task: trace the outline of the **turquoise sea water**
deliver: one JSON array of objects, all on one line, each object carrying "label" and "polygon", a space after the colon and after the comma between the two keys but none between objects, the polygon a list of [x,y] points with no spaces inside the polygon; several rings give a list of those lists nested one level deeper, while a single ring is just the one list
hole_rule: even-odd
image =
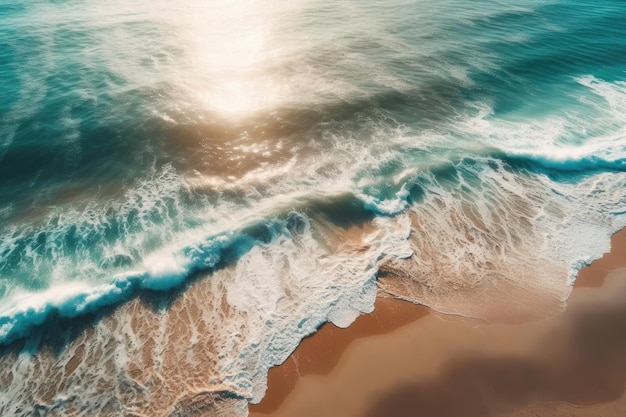
[{"label": "turquoise sea water", "polygon": [[[145,297],[187,297],[196,281],[216,279],[218,269],[235,271],[222,290],[228,307],[242,313],[237,326],[259,326],[259,333],[242,331],[245,354],[225,354],[226,386],[240,398],[257,401],[263,396],[266,368],[283,360],[301,339],[326,320],[347,326],[359,312],[372,310],[380,264],[408,259],[415,264],[406,278],[418,289],[402,295],[388,285],[384,290],[446,312],[482,316],[472,304],[473,289],[508,285],[565,300],[578,269],[607,250],[611,234],[626,224],[626,3],[619,0],[589,2],[536,0],[514,5],[497,1],[211,1],[38,1],[0,3],[0,345],[24,341],[39,346],[38,332],[60,321],[70,329],[87,315],[106,316],[125,303]],[[35,401],[8,390],[0,398],[0,411],[26,416]],[[342,232],[356,227],[369,230],[358,251]],[[12,387],[44,383],[14,368]],[[57,412],[70,391],[82,398],[81,388],[70,381],[54,402]],[[110,405],[118,413],[128,408],[121,395],[113,394]],[[82,414],[106,413],[86,399]],[[116,327],[117,336],[135,331]]]}]

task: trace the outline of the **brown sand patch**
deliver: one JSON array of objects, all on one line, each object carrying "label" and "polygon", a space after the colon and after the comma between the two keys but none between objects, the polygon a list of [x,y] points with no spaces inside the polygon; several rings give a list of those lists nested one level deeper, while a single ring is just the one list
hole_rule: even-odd
[{"label": "brown sand patch", "polygon": [[[617,416],[626,414],[626,402],[623,397],[626,380],[626,294],[626,269],[613,269],[626,259],[626,230],[613,237],[611,253],[587,268],[581,276],[584,280],[574,289],[565,312],[549,319],[523,323],[490,324],[486,322],[432,314],[422,315],[387,332],[378,331],[367,334],[367,328],[362,328],[347,348],[329,334],[316,334],[307,340],[311,346],[317,337],[315,353],[299,348],[285,364],[307,363],[308,373],[291,380],[297,372],[270,371],[268,396],[270,404],[250,405],[251,416],[325,416],[329,417],[437,416],[447,417],[498,416]],[[424,309],[396,300],[391,300],[385,305],[377,304],[376,316],[384,315],[393,324],[392,304],[406,304],[409,308]],[[343,353],[330,373],[327,362],[318,358],[336,349]],[[601,285],[589,288],[588,279]],[[351,327],[336,332],[351,333]]]},{"label": "brown sand patch", "polygon": [[[250,406],[251,412],[270,413],[277,409],[294,387],[298,377],[314,374],[324,375],[329,373],[337,364],[346,349],[358,338],[387,333],[428,314],[428,310],[408,303],[400,303],[390,298],[377,298],[374,313],[359,316],[349,328],[350,332],[337,327],[331,323],[324,324],[314,335],[303,340],[297,349],[286,362],[279,366],[270,369],[268,376],[268,389],[263,400],[260,404]],[[327,348],[332,345],[332,349]]]},{"label": "brown sand patch", "polygon": [[611,242],[612,250],[601,258],[593,262],[593,267],[582,269],[578,275],[575,285],[575,287],[601,287],[605,278],[612,271],[617,269],[626,268],[626,232],[623,230],[613,235]]}]

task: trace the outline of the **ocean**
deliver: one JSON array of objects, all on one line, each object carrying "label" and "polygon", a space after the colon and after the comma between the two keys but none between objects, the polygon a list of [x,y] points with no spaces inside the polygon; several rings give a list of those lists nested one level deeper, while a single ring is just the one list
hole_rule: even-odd
[{"label": "ocean", "polygon": [[626,2],[618,1],[531,0],[524,2],[448,0],[438,1],[185,0],[169,1],[16,0],[0,3],[0,414],[8,416],[146,416],[247,415],[247,405],[264,397],[268,368],[283,362],[302,339],[328,321],[345,328],[360,314],[372,311],[376,295],[402,298],[445,313],[498,321],[536,318],[564,308],[578,271],[610,249],[610,236],[626,225]]}]

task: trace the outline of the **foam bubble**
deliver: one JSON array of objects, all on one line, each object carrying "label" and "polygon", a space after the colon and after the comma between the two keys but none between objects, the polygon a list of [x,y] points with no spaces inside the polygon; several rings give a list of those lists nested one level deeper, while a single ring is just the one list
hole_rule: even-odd
[{"label": "foam bubble", "polygon": [[142,283],[143,287],[154,290],[167,290],[178,286],[186,279],[189,272],[189,260],[183,258],[178,254],[172,254],[165,251],[151,254],[145,258],[143,262],[147,276]]}]

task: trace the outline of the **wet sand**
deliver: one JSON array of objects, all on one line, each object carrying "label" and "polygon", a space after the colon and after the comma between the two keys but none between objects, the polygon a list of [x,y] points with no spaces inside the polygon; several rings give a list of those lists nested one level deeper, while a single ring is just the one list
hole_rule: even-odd
[{"label": "wet sand", "polygon": [[360,316],[350,328],[341,330],[328,323],[311,337],[307,338],[284,364],[269,372],[269,388],[262,403],[249,406],[251,417],[307,416],[344,417],[423,416],[468,417],[491,416],[514,417],[543,416],[626,416],[626,398],[624,394],[626,377],[626,229],[613,236],[611,252],[581,271],[565,311],[540,320],[510,323],[498,323],[447,316],[406,302],[388,298],[378,298],[373,314]]}]

